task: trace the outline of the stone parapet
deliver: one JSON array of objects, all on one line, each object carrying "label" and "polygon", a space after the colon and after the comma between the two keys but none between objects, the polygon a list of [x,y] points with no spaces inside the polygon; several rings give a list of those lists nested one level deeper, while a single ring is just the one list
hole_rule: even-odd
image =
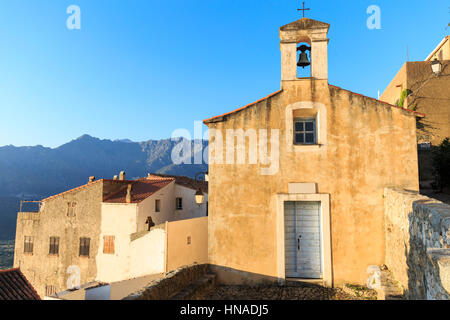
[{"label": "stone parapet", "polygon": [[188,286],[207,274],[209,270],[209,266],[207,264],[195,265],[183,267],[168,273],[163,278],[152,281],[145,287],[141,290],[126,297],[122,300],[169,300],[175,296]]},{"label": "stone parapet", "polygon": [[394,278],[400,283],[409,299],[450,300],[450,206],[438,201],[421,195],[415,192],[392,188],[386,188],[384,193],[385,204],[386,263]]}]

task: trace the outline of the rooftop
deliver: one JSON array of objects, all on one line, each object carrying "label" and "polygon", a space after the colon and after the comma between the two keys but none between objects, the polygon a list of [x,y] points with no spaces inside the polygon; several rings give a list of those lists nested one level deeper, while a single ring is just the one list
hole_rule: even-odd
[{"label": "rooftop", "polygon": [[329,29],[330,25],[330,24],[315,20],[307,18],[303,18],[283,26],[279,29],[282,31],[298,30],[315,29],[320,29],[325,28]]},{"label": "rooftop", "polygon": [[108,203],[127,203],[126,199],[127,195],[127,191],[128,185],[132,185],[131,192],[131,203],[139,203],[146,199],[155,193],[169,184],[175,181],[175,178],[152,179],[142,178],[137,180],[126,183],[124,185],[119,191],[115,192],[104,197],[103,202]]},{"label": "rooftop", "polygon": [[136,180],[124,180],[102,179],[96,180],[75,188],[66,191],[44,199],[41,201],[45,202],[70,193],[84,189],[97,184],[98,183],[104,183],[103,188],[104,189],[103,202],[110,203],[126,203],[127,190],[129,185],[131,185],[131,203],[139,203],[166,186],[172,182],[184,187],[190,188],[194,190],[201,188],[203,192],[207,193],[208,189],[208,182],[204,181],[195,181],[194,179],[184,176],[179,176],[160,174],[150,174],[145,178],[140,178]]},{"label": "rooftop", "polygon": [[0,270],[0,300],[41,300],[40,296],[39,296],[35,290],[22,273],[19,268],[14,269]]},{"label": "rooftop", "polygon": [[195,190],[198,190],[200,187],[203,192],[208,193],[208,182],[206,181],[201,180],[197,180],[184,176],[177,176],[161,174],[149,174],[149,178],[154,178],[152,177],[159,178],[174,178],[176,184]]},{"label": "rooftop", "polygon": [[[221,115],[215,116],[207,119],[202,122],[206,124],[217,122],[225,121],[228,116],[239,112],[250,107],[255,105],[260,102],[267,100],[277,95],[282,92],[282,89],[271,94],[266,97],[242,107]],[[425,114],[420,113],[412,110],[407,109],[397,106],[366,96],[332,85],[329,85],[330,88],[346,91],[352,94],[357,95],[361,97],[375,101],[388,107],[400,109],[404,110],[408,114],[412,114],[418,117],[425,117]]]}]

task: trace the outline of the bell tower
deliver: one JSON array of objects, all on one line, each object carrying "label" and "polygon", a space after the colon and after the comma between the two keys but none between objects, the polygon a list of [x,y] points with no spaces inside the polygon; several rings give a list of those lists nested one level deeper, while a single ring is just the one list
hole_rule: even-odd
[{"label": "bell tower", "polygon": [[[280,42],[282,70],[282,81],[291,81],[300,80],[306,78],[310,78],[318,80],[328,80],[328,44],[329,40],[327,36],[330,25],[325,23],[307,18],[303,18],[292,23],[286,25],[280,28]],[[299,68],[309,66],[308,62],[310,62],[311,68],[311,75],[304,75]]]}]

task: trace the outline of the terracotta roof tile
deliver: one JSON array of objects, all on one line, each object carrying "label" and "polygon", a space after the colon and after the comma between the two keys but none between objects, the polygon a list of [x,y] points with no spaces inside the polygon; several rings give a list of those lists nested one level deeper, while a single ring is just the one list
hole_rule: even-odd
[{"label": "terracotta roof tile", "polygon": [[95,180],[97,181],[90,182],[84,185],[71,189],[66,191],[49,197],[42,200],[40,201],[46,201],[51,200],[57,197],[62,196],[71,192],[79,190],[85,188],[85,187],[93,185],[99,182],[104,181],[105,180],[101,179],[99,180]]},{"label": "terracotta roof tile", "polygon": [[17,267],[16,269],[0,270],[0,300],[41,300],[40,296],[39,296],[35,290],[22,273]]},{"label": "terracotta roof tile", "polygon": [[166,186],[176,180],[172,178],[156,179],[147,179],[143,178],[133,181],[129,181],[128,183],[124,183],[124,187],[119,190],[104,197],[103,202],[110,203],[126,203],[127,189],[129,184],[133,185],[132,186],[131,193],[131,203],[137,203],[141,202],[149,197],[153,194]]},{"label": "terracotta roof tile", "polygon": [[123,185],[119,189],[104,196],[102,201],[109,203],[126,203],[126,196],[128,185],[132,184],[132,190],[131,192],[132,196],[131,203],[138,203],[144,200],[173,181],[180,185],[196,190],[201,187],[202,191],[207,192],[208,188],[208,183],[204,181],[199,181],[195,182],[195,180],[184,176],[174,176],[159,174],[149,174],[149,177],[145,178],[140,178],[136,180],[123,180],[101,179],[86,184],[66,191],[42,200],[43,201],[48,201],[67,194],[93,185],[100,182],[114,183]]},{"label": "terracotta roof tile", "polygon": [[195,190],[198,190],[200,187],[203,192],[208,193],[208,182],[206,181],[200,180],[194,181],[196,180],[185,176],[176,176],[161,174],[149,174],[149,178],[150,176],[153,180],[153,177],[158,178],[174,178],[176,184]]}]

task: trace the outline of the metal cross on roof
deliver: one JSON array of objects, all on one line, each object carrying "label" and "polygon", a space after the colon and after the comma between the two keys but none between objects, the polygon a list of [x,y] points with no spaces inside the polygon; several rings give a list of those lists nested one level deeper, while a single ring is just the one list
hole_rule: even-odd
[{"label": "metal cross on roof", "polygon": [[305,2],[303,2],[303,8],[302,9],[298,9],[298,11],[303,11],[303,17],[305,17],[305,11],[309,11],[311,9],[309,8],[305,8]]}]

